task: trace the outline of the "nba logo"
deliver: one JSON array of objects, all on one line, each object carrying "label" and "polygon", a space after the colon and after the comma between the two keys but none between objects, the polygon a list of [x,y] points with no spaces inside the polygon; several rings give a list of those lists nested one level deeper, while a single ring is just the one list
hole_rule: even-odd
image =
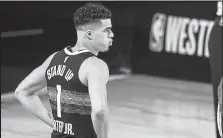
[{"label": "nba logo", "polygon": [[166,15],[161,13],[158,13],[154,14],[154,15],[152,19],[152,24],[150,29],[150,33],[149,46],[150,50],[154,52],[161,52],[163,49],[164,37],[166,21]]}]

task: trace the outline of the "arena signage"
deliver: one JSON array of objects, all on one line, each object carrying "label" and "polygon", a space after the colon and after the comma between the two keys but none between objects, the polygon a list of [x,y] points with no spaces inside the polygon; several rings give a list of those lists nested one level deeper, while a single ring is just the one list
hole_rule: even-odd
[{"label": "arena signage", "polygon": [[209,57],[208,44],[210,33],[214,24],[214,21],[210,20],[194,18],[176,16],[172,15],[168,15],[163,13],[155,13],[152,18],[152,21],[149,36],[149,49],[154,52],[160,52],[164,51],[168,53],[184,55],[191,56],[203,57],[207,58]]}]

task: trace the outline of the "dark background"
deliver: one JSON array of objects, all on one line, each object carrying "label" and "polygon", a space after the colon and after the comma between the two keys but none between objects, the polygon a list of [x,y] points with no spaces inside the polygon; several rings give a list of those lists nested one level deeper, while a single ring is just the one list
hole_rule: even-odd
[{"label": "dark background", "polygon": [[[171,15],[210,20],[214,20],[214,15],[216,11],[216,2],[101,2],[113,12],[113,16],[112,20],[113,24],[113,31],[115,36],[113,45],[108,53],[100,53],[99,56],[106,61],[111,69],[111,74],[115,73],[114,69],[128,62],[130,64],[133,73],[163,76],[189,80],[200,81],[210,83],[210,71],[208,58],[193,56],[176,55],[163,52],[159,53],[155,53],[149,50],[149,35],[152,17],[157,12]],[[1,81],[3,92],[14,90],[15,86],[25,75],[40,64],[52,53],[57,50],[59,50],[68,45],[75,45],[76,39],[76,32],[72,20],[72,13],[86,2],[62,2],[58,1],[56,2],[1,2],[0,8],[1,18],[0,27],[1,25],[1,32],[17,30],[36,29],[40,28],[44,29],[44,34],[38,35],[2,38],[1,41],[1,57],[2,72],[17,69],[24,70],[23,75],[14,71],[3,73],[1,78],[5,81]],[[13,73],[20,75],[15,77]],[[11,79],[16,83],[15,85]],[[8,76],[10,73],[11,77]]]},{"label": "dark background", "polygon": [[[215,74],[216,64],[211,66],[215,68],[210,71],[209,58],[174,54],[164,52],[156,53],[149,50],[149,34],[153,15],[156,13],[162,13],[169,15],[209,20],[214,20],[216,11],[216,2],[130,2],[113,2],[99,2],[102,3],[113,12],[113,16],[112,20],[113,26],[113,31],[115,35],[113,45],[108,53],[100,53],[99,56],[108,63],[111,74],[121,73],[116,69],[126,64],[131,69],[133,74],[146,74],[152,76],[158,76],[210,83],[221,73]],[[54,2],[40,2],[0,2],[0,30],[3,32],[18,30],[35,29],[43,29],[45,34],[25,36],[1,38],[0,44],[1,58],[1,93],[5,93],[14,90],[21,80],[29,74],[32,70],[38,66],[51,54],[55,51],[63,48],[68,45],[75,45],[76,39],[76,32],[72,20],[72,14],[75,10],[86,2],[69,1],[65,2],[58,1]],[[214,81],[214,91],[216,92],[217,81]],[[218,70],[218,72],[222,72],[222,69]],[[222,36],[221,39],[217,39],[222,41]],[[214,51],[219,51],[218,49]]]},{"label": "dark background", "polygon": [[[1,38],[1,87],[2,93],[14,90],[20,81],[36,67],[42,63],[47,57],[55,51],[63,48],[68,45],[75,45],[76,41],[76,31],[73,25],[72,16],[76,9],[86,2],[62,2],[58,1],[56,2],[1,2],[0,9],[1,23],[0,21],[1,32],[17,30],[36,29],[44,29],[44,34],[38,35],[23,36],[15,37]],[[116,73],[118,72],[114,69],[123,64],[123,60],[128,59],[129,55],[124,58],[121,53],[126,53],[128,47],[131,42],[135,16],[134,18],[137,3],[131,2],[103,2],[103,4],[113,11],[113,30],[116,36],[112,47],[108,53],[100,53],[99,56],[109,63],[109,67],[111,68],[111,73]],[[125,17],[125,21],[123,21],[123,17]]]},{"label": "dark background", "polygon": [[[210,72],[208,58],[202,58],[194,56],[187,56],[175,55],[163,52],[159,53],[151,52],[148,47],[149,35],[152,17],[155,13],[159,12],[172,15],[210,20],[214,20],[214,15],[216,11],[216,2],[101,2],[113,12],[113,16],[112,20],[113,24],[113,31],[115,36],[113,45],[108,53],[100,53],[99,56],[106,61],[111,69],[111,74],[116,73],[115,68],[119,67],[127,63],[132,70],[132,73],[153,75],[198,81],[210,83]],[[0,6],[1,20],[0,24],[1,28],[1,32],[17,30],[36,29],[40,28],[44,29],[44,34],[27,36],[1,38],[1,57],[2,70],[1,81],[3,92],[13,90],[20,80],[32,70],[40,64],[52,53],[57,50],[59,50],[68,45],[75,45],[76,39],[76,32],[72,20],[72,13],[74,13],[76,9],[85,3],[72,1],[64,2],[59,1],[55,2],[1,2]],[[15,70],[24,71],[19,73]]]}]

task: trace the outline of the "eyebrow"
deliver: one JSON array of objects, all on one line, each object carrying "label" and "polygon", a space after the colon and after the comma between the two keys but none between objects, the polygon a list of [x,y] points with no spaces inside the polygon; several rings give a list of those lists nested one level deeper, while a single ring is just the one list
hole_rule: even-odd
[{"label": "eyebrow", "polygon": [[109,29],[112,29],[112,27],[108,27],[103,30]]}]

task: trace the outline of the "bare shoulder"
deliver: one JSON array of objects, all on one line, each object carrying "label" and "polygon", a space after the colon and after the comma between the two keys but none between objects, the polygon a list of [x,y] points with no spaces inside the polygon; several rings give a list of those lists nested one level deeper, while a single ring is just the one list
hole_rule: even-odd
[{"label": "bare shoulder", "polygon": [[107,63],[102,60],[102,59],[95,57],[91,57],[87,59],[86,62],[88,63],[89,67],[96,68],[108,68],[108,67]]},{"label": "bare shoulder", "polygon": [[89,84],[89,80],[90,82],[91,80],[96,83],[97,81],[95,80],[100,80],[100,82],[105,81],[103,82],[107,82],[109,77],[109,70],[107,64],[102,60],[96,57],[89,57],[84,61],[80,67],[78,75],[81,82],[86,86],[90,85]]},{"label": "bare shoulder", "polygon": [[109,69],[107,63],[100,59],[96,57],[91,57],[86,60],[86,64],[88,71],[88,73],[91,73],[89,74],[94,73],[101,74],[103,76],[108,77],[109,75]]}]

